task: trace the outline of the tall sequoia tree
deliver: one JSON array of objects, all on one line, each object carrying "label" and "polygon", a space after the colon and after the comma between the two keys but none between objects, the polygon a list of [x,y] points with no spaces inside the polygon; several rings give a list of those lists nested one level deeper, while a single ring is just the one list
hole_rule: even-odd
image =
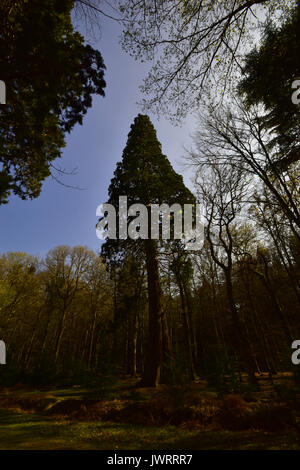
[{"label": "tall sequoia tree", "polygon": [[[127,196],[128,207],[135,203],[140,203],[147,207],[149,222],[151,213],[151,205],[167,203],[170,207],[173,203],[186,204],[195,204],[195,198],[185,186],[182,177],[175,172],[166,156],[162,152],[161,145],[157,138],[155,129],[148,116],[139,114],[132,125],[123,154],[122,161],[118,163],[113,178],[109,187],[109,198],[108,202],[116,208],[117,219],[119,215],[119,196]],[[133,244],[136,254],[144,257],[146,265],[148,293],[149,321],[148,336],[148,348],[145,363],[144,375],[142,382],[144,386],[155,386],[159,383],[164,357],[164,352],[167,348],[166,344],[168,340],[166,320],[161,303],[161,288],[158,257],[159,247],[159,240],[151,239],[150,222],[148,228],[148,239],[143,239],[141,234],[137,240],[127,239],[122,241],[118,237],[117,229],[117,240],[107,239],[102,248],[102,252],[107,259],[121,259]]]},{"label": "tall sequoia tree", "polygon": [[0,80],[5,81],[7,92],[7,103],[0,106],[0,204],[5,203],[12,192],[23,199],[39,197],[42,183],[51,173],[52,162],[61,155],[61,149],[65,146],[64,134],[70,132],[76,123],[81,123],[84,115],[92,103],[92,94],[104,95],[104,64],[100,52],[85,44],[83,36],[73,29],[71,18],[71,13],[75,0],[38,0],[24,1],[2,0],[0,4]]}]

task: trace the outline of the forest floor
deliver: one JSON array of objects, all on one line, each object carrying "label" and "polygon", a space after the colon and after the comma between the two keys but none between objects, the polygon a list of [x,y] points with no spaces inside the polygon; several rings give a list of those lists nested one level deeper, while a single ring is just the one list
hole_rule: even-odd
[{"label": "forest floor", "polygon": [[267,383],[258,390],[245,393],[221,395],[203,383],[179,387],[170,387],[162,386],[155,389],[137,388],[137,380],[126,378],[115,383],[108,383],[101,388],[89,389],[78,386],[67,388],[44,387],[38,390],[22,385],[0,389],[0,450],[26,449],[119,450],[125,449],[144,450],[243,449],[259,450],[264,449],[300,449],[300,402],[298,393],[286,387],[277,388]]}]

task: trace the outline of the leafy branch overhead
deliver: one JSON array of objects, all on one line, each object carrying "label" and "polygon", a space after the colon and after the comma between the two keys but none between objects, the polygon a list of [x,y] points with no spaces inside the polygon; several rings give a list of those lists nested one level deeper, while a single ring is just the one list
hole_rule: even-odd
[{"label": "leafy branch overhead", "polygon": [[192,108],[197,108],[203,99],[204,91],[219,82],[216,88],[218,93],[227,89],[234,74],[241,69],[245,47],[250,43],[253,27],[258,27],[271,15],[275,12],[278,18],[288,13],[295,2],[258,0],[198,1],[192,2],[184,0],[156,1],[139,2],[132,0],[119,1],[120,9],[123,15],[123,33],[122,42],[123,48],[138,60],[154,61],[154,65],[145,80],[142,89],[147,96],[144,102],[146,109],[151,108],[159,114],[171,112],[176,119],[185,117]]}]

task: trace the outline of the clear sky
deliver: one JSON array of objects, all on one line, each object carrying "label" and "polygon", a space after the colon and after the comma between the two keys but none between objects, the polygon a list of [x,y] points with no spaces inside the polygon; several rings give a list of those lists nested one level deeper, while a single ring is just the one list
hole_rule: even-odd
[{"label": "clear sky", "polygon": [[[84,119],[82,127],[78,124],[67,138],[67,144],[61,159],[53,163],[70,171],[76,167],[78,173],[74,176],[62,176],[63,183],[79,187],[83,190],[70,189],[60,185],[50,177],[44,184],[40,197],[32,201],[23,201],[13,195],[7,205],[0,206],[1,229],[0,234],[0,252],[21,251],[36,255],[44,256],[48,250],[58,245],[65,244],[72,246],[85,245],[94,250],[100,250],[100,241],[96,236],[95,226],[97,222],[96,207],[107,200],[107,192],[116,164],[121,158],[129,130],[135,116],[142,111],[136,104],[140,97],[138,86],[141,84],[147,70],[148,66],[135,61],[122,51],[119,41],[120,30],[117,23],[107,20],[103,24],[101,37],[95,46],[100,50],[107,68],[105,78],[107,84],[105,98],[94,97],[93,104]],[[191,135],[195,129],[195,119],[191,117],[180,127],[175,127],[165,119],[156,120],[155,116],[149,115],[157,131],[158,138],[162,144],[162,150],[168,157],[177,172],[182,173],[186,184],[191,187],[190,177],[182,166],[184,151],[183,146],[191,146]]]}]

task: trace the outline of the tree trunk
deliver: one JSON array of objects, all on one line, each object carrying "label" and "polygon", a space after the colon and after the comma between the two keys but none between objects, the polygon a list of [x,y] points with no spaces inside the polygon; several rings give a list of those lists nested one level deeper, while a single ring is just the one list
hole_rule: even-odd
[{"label": "tree trunk", "polygon": [[226,287],[229,307],[231,312],[232,326],[232,344],[233,344],[242,366],[248,374],[250,382],[256,384],[255,371],[255,364],[254,364],[251,352],[251,348],[244,330],[240,320],[238,311],[235,304],[233,294],[233,290],[231,274],[231,269],[226,269],[225,272]]},{"label": "tree trunk", "polygon": [[55,350],[55,360],[57,363],[60,350],[62,339],[63,334],[65,325],[65,321],[67,313],[66,310],[64,310],[61,318],[59,324],[58,329],[58,333],[56,341]]},{"label": "tree trunk", "polygon": [[195,353],[193,339],[192,335],[191,320],[191,312],[189,311],[188,298],[188,294],[184,288],[180,279],[178,279],[178,282],[180,293],[182,307],[182,311],[186,336],[187,349],[188,357],[189,365],[188,363],[189,371],[189,378],[195,381],[198,377],[196,370],[195,361]]},{"label": "tree trunk", "polygon": [[137,313],[135,308],[129,315],[127,331],[128,336],[127,359],[127,374],[131,375],[135,377],[137,372],[136,360],[137,354],[137,327],[138,329],[137,320]]},{"label": "tree trunk", "polygon": [[162,317],[161,294],[161,290],[159,274],[159,270],[157,256],[157,248],[155,240],[149,239],[145,241],[146,265],[147,270],[148,292],[149,318],[148,337],[148,344],[146,357],[144,374],[142,380],[142,386],[154,387],[159,384],[163,356],[162,345]]}]

